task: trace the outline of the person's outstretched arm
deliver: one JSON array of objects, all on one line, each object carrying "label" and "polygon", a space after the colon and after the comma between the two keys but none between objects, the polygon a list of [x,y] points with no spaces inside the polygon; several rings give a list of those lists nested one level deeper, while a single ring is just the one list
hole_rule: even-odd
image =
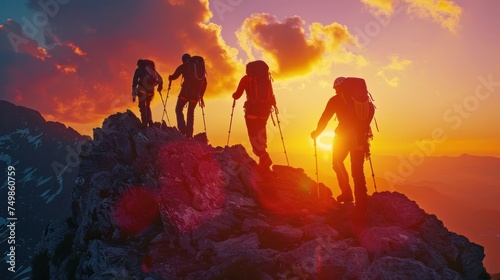
[{"label": "person's outstretched arm", "polygon": [[182,65],[178,66],[174,73],[171,75],[169,75],[169,81],[176,80],[183,72],[184,64],[180,64]]},{"label": "person's outstretched arm", "polygon": [[140,76],[139,73],[139,69],[136,69],[134,73],[132,84],[132,89],[135,89],[138,85]]},{"label": "person's outstretched arm", "polygon": [[232,96],[235,100],[239,99],[242,95],[248,84],[250,80],[250,76],[246,75],[242,77],[236,90],[233,94]]},{"label": "person's outstretched arm", "polygon": [[336,112],[335,99],[332,97],[328,102],[318,122],[316,130],[311,133],[311,138],[315,139],[323,132],[327,125],[329,121],[333,116]]}]

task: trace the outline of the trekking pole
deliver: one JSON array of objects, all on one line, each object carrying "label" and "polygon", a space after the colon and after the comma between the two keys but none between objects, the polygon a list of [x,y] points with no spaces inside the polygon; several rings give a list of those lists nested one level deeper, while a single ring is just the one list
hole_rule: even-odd
[{"label": "trekking pole", "polygon": [[379,192],[377,190],[377,186],[376,184],[374,172],[371,158],[371,154],[369,153],[368,152],[368,157],[370,164],[372,175],[375,191],[375,192]]},{"label": "trekking pole", "polygon": [[315,161],[316,173],[316,177],[318,184],[319,182],[319,178],[318,165],[317,150],[317,146],[316,139],[314,139],[314,151]]},{"label": "trekking pole", "polygon": [[316,138],[314,138],[314,151],[315,161],[316,173],[316,177],[318,185],[318,188],[317,192],[318,198],[320,197],[319,182],[319,175],[318,166],[317,149]]},{"label": "trekking pole", "polygon": [[[168,114],[166,108],[166,99],[164,103],[163,98],[161,91],[159,93],[161,98],[162,104],[164,109],[162,115],[162,117],[160,125],[160,130],[162,127],[163,121],[165,114],[167,118],[167,121],[170,125]],[[167,94],[168,96],[168,93]]]},{"label": "trekking pole", "polygon": [[205,135],[207,138],[208,140],[207,133],[206,125],[205,116],[204,107],[204,103],[202,99],[200,99],[200,108],[201,106],[203,120],[204,128]]},{"label": "trekking pole", "polygon": [[[171,84],[172,82],[170,79],[169,82],[166,98],[165,103],[165,109],[168,101],[169,95],[169,93],[171,88]],[[168,117],[168,113],[167,116],[167,121],[169,126],[170,126],[170,122]]]},{"label": "trekking pole", "polygon": [[165,114],[166,116],[168,125],[170,126],[170,123],[167,110],[166,109],[169,93],[171,85],[171,81],[170,80],[167,92],[167,95],[165,101],[163,101],[163,97],[160,90],[159,94],[160,93],[161,100],[164,108],[162,115],[162,117],[160,125],[160,130],[162,127],[163,121]]},{"label": "trekking pole", "polygon": [[280,133],[281,138],[284,151],[284,152],[286,159],[288,167],[290,165],[289,163],[288,156],[286,150],[283,136],[281,128],[280,121],[278,116],[279,112],[277,107],[278,106],[274,105],[274,110],[276,115],[276,119],[278,124],[278,126]]},{"label": "trekking pole", "polygon": [[230,122],[228,134],[227,142],[226,146],[229,146],[229,142],[231,130],[233,117],[235,105],[236,103],[236,99],[233,99],[232,110],[230,118]]}]

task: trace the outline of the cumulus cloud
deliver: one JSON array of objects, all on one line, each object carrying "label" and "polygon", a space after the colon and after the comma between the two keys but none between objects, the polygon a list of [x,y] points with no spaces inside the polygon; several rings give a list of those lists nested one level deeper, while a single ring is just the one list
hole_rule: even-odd
[{"label": "cumulus cloud", "polygon": [[390,57],[390,63],[383,67],[382,68],[377,74],[378,76],[382,77],[389,86],[394,87],[398,87],[399,85],[400,79],[396,74],[397,72],[401,72],[407,69],[412,63],[413,62],[407,59],[400,59],[398,55],[394,55]]},{"label": "cumulus cloud", "polygon": [[320,64],[327,62],[353,63],[362,64],[367,62],[361,56],[353,54],[346,50],[348,46],[357,47],[357,40],[351,35],[346,27],[336,22],[326,26],[316,22],[308,26],[308,33],[304,28],[306,24],[299,16],[288,17],[281,21],[275,16],[264,13],[252,15],[244,21],[237,33],[239,43],[251,61],[257,56],[261,56],[275,66],[278,76],[285,77],[298,76],[308,74]]},{"label": "cumulus cloud", "polygon": [[[156,62],[158,70],[165,80],[181,62],[181,55],[186,52],[206,57],[209,86],[206,93],[208,97],[233,91],[243,67],[236,59],[236,50],[226,45],[220,34],[220,27],[209,22],[212,15],[208,7],[208,1],[156,0],[144,2],[135,0],[111,1],[51,1],[55,3],[67,2],[43,9],[38,0],[30,0],[28,5],[39,17],[37,22],[20,22],[10,21],[0,26],[0,93],[2,98],[40,111],[47,118],[59,121],[77,123],[93,123],[112,113],[136,105],[131,102],[131,82],[138,58],[150,58]],[[32,38],[26,31],[28,23],[37,28],[37,36]],[[11,44],[13,35],[18,40],[16,44]]]},{"label": "cumulus cloud", "polygon": [[364,4],[368,6],[373,13],[390,15],[394,14],[397,9],[406,9],[407,14],[416,16],[423,19],[430,19],[439,24],[444,28],[452,32],[456,32],[458,30],[462,13],[462,9],[454,0],[361,0]]}]

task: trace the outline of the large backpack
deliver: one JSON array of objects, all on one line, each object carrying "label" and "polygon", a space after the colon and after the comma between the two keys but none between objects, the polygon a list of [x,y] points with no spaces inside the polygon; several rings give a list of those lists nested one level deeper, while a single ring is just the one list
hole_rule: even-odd
[{"label": "large backpack", "polygon": [[365,123],[370,123],[374,116],[374,107],[371,96],[368,91],[366,83],[364,79],[355,77],[346,77],[341,83],[338,88],[344,92],[344,96],[348,104],[353,117],[359,121]]},{"label": "large backpack", "polygon": [[205,62],[202,56],[191,56],[185,63],[185,71],[183,74],[184,82],[183,84],[190,89],[195,90],[199,94],[203,89],[206,78],[206,73]]},{"label": "large backpack", "polygon": [[248,94],[250,100],[258,101],[262,103],[270,102],[273,97],[273,91],[269,69],[269,67],[264,61],[260,60],[249,62],[246,66],[246,74],[252,78]]},{"label": "large backpack", "polygon": [[146,59],[142,59],[139,63],[139,67],[143,69],[143,77],[141,77],[140,85],[143,87],[148,91],[153,91],[155,86],[159,84],[160,82],[160,78],[155,68],[155,65],[153,61]]},{"label": "large backpack", "polygon": [[370,124],[374,118],[375,108],[372,98],[367,88],[365,80],[361,78],[351,77],[346,77],[336,88],[337,90],[341,90],[342,92],[348,107],[348,117],[347,121],[351,130],[355,131],[358,138],[358,143],[363,143],[367,144],[366,147],[367,157],[369,154],[369,147],[368,140],[373,139],[373,135]]}]

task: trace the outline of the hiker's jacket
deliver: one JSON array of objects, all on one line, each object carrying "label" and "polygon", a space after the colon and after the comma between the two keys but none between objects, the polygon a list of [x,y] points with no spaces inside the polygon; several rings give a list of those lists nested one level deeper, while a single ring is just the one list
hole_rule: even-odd
[{"label": "hiker's jacket", "polygon": [[246,101],[244,107],[247,118],[257,117],[266,118],[268,117],[271,111],[272,106],[276,105],[276,101],[275,98],[270,81],[264,80],[259,84],[260,80],[254,77],[249,75],[244,75],[240,81],[236,91],[232,94],[234,99],[239,99],[243,94],[243,92],[246,92]]},{"label": "hiker's jacket", "polygon": [[336,134],[355,137],[358,138],[366,135],[370,129],[370,123],[374,114],[374,106],[370,103],[367,114],[371,116],[364,121],[360,121],[356,115],[354,100],[349,98],[347,99],[341,94],[337,94],[329,100],[323,113],[318,123],[317,131],[323,131],[331,118],[336,114],[338,119],[339,124],[335,130]]},{"label": "hiker's jacket", "polygon": [[[149,86],[145,86],[146,82],[144,79],[149,75],[144,67],[138,67],[135,71],[133,78],[132,87],[134,89],[138,87],[139,91],[143,90],[149,93],[155,92],[154,91],[154,85],[152,88]],[[158,91],[161,91],[163,87],[163,80],[160,74],[157,71],[157,73],[159,80],[158,87]]]},{"label": "hiker's jacket", "polygon": [[[207,87],[207,80],[205,76],[203,79],[202,87],[201,89],[197,89],[192,85],[187,82],[183,79],[181,86],[181,91],[180,96],[181,98],[185,98],[187,100],[194,100],[198,101],[198,100],[203,98],[205,92]],[[182,74],[183,78],[187,75],[186,70],[187,72],[187,63],[184,63],[178,66],[173,74],[169,76],[169,80],[175,80],[181,76]]]}]

